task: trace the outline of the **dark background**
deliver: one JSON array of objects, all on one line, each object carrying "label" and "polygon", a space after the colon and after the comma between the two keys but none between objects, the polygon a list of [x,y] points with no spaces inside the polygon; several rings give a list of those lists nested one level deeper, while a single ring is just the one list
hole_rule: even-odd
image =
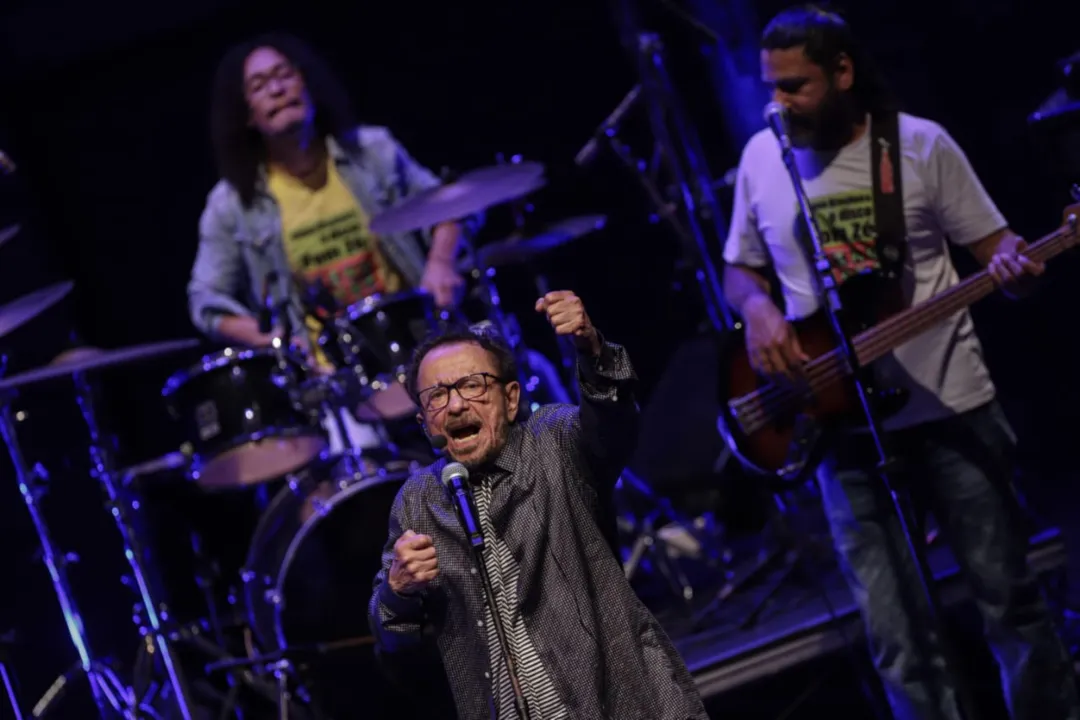
[{"label": "dark background", "polygon": [[[14,373],[46,362],[73,341],[107,348],[196,335],[188,320],[185,287],[195,250],[197,218],[216,176],[207,137],[209,86],[215,64],[228,45],[260,30],[288,29],[319,45],[348,82],[363,121],[388,126],[414,156],[431,168],[466,170],[514,153],[547,164],[549,185],[534,198],[538,221],[601,211],[611,218],[608,229],[553,254],[547,268],[552,285],[581,293],[597,325],[632,352],[655,416],[701,447],[717,448],[711,367],[680,375],[653,395],[675,350],[692,337],[702,317],[690,284],[674,292],[677,241],[649,222],[646,206],[632,179],[609,157],[586,171],[573,167],[573,155],[636,80],[634,65],[622,49],[606,3],[568,0],[528,3],[395,4],[200,0],[165,4],[53,1],[9,3],[2,13],[0,146],[19,164],[18,173],[0,181],[0,226],[21,221],[24,232],[0,249],[0,302],[66,278],[77,284],[68,299],[0,342]],[[1025,119],[1059,84],[1054,62],[1080,47],[1080,5],[1004,0],[879,0],[843,4],[910,111],[941,121],[966,149],[977,171],[1015,228],[1032,240],[1057,226],[1069,186],[1054,153],[1033,138]],[[1007,411],[1020,434],[1031,493],[1044,498],[1066,472],[1080,386],[1075,376],[1077,259],[1057,260],[1039,296],[1019,304],[992,298],[977,309],[978,327]],[[117,539],[86,471],[86,437],[66,382],[25,390],[16,405],[30,414],[19,430],[24,451],[54,474],[46,509],[61,546],[84,556],[72,572],[97,652],[127,660],[134,648]],[[786,3],[713,0],[666,4],[641,0],[642,15],[666,40],[674,79],[689,106],[717,177],[736,163],[743,140],[761,125],[756,43],[763,21]],[[36,542],[7,463],[0,464],[1,628],[17,627],[16,665],[28,698],[36,697],[74,658],[43,569],[33,553]],[[182,440],[168,423],[159,399],[163,379],[198,356],[197,352],[99,374],[101,417],[120,440],[119,463],[129,465],[174,450]],[[528,277],[512,271],[499,274],[508,303],[522,314],[534,345],[549,351],[549,339],[531,319]],[[721,37],[717,44],[670,11],[672,5],[693,10]],[[506,212],[496,210],[483,238],[490,241],[511,230]],[[649,154],[649,141],[638,119],[626,131],[639,154]],[[81,718],[74,698],[59,715]],[[1051,497],[1040,507],[1061,508]]]}]

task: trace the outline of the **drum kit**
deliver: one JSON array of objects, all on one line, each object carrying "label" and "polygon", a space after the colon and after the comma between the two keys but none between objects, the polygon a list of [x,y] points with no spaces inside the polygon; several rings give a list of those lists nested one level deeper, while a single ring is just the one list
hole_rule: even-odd
[{"label": "drum kit", "polygon": [[[5,378],[0,368],[0,428],[79,662],[34,706],[31,717],[43,717],[77,676],[85,676],[101,717],[156,718],[248,717],[258,703],[274,717],[354,717],[347,705],[361,700],[367,714],[373,700],[356,691],[357,653],[373,654],[365,610],[380,561],[390,508],[397,491],[414,468],[433,459],[430,447],[407,449],[389,426],[417,412],[403,386],[405,368],[415,347],[446,322],[490,323],[518,354],[524,388],[534,403],[570,400],[563,377],[538,353],[525,346],[515,317],[504,308],[494,283],[496,267],[528,265],[553,249],[603,227],[603,216],[569,219],[477,249],[470,235],[460,267],[483,306],[472,318],[437,309],[429,295],[416,291],[370,297],[323,320],[317,344],[334,365],[333,372],[316,371],[305,355],[278,341],[268,348],[225,348],[172,375],[163,386],[163,405],[185,441],[179,451],[125,469],[116,468],[112,441],[98,425],[90,373],[163,357],[196,347],[198,340],[181,340],[110,350],[76,347],[39,368]],[[125,581],[138,595],[134,616],[140,632],[140,676],[126,686],[111,665],[93,655],[67,576],[65,554],[55,545],[39,503],[48,486],[48,471],[24,457],[16,435],[21,414],[11,407],[19,389],[65,378],[71,379],[90,441],[91,470],[122,539],[130,573]],[[543,165],[517,162],[477,170],[404,202],[372,220],[375,232],[407,232],[482,213],[501,204],[515,203],[544,185]],[[72,283],[60,283],[0,307],[0,340],[70,294]],[[546,280],[535,274],[537,291],[546,292]],[[342,694],[327,685],[352,686]]]}]

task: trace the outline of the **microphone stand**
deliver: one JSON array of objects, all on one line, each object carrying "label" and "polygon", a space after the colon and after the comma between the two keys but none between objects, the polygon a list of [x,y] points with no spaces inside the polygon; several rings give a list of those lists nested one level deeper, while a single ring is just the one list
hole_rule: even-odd
[{"label": "microphone stand", "polygon": [[715,242],[723,243],[725,220],[713,191],[714,181],[705,162],[705,153],[696,129],[686,116],[664,61],[664,44],[655,32],[636,32],[636,47],[639,72],[645,92],[652,134],[673,177],[681,202],[686,210],[686,231],[680,234],[685,253],[697,260],[696,277],[710,322],[716,331],[721,332],[733,326],[731,312],[724,297],[715,263],[712,258],[701,220],[712,222]]},{"label": "microphone stand", "polygon": [[[926,668],[932,668],[933,648],[928,638],[931,634],[937,638],[947,671],[956,685],[957,708],[962,718],[972,720],[976,717],[973,696],[963,678],[943,631],[941,602],[933,582],[934,577],[926,557],[925,534],[920,531],[909,487],[900,487],[891,480],[897,463],[890,450],[874,405],[864,383],[865,372],[841,318],[844,310],[830,260],[825,252],[789,137],[774,126],[803,221],[811,242],[814,277],[819,302],[829,320],[835,339],[849,366],[869,433],[878,455],[877,473],[883,486],[890,496],[906,543],[906,551],[914,561],[921,592],[925,597],[929,626],[925,632],[915,631],[916,644],[920,644]],[[907,605],[913,622],[920,620],[919,604],[901,587],[901,602]],[[902,567],[902,556],[891,537],[886,536],[886,549],[895,561],[898,569]],[[932,697],[940,708],[941,693],[931,677],[927,683]]]},{"label": "microphone stand", "polygon": [[[486,546],[481,527],[479,526],[478,515],[471,490],[464,484],[468,481],[459,475],[454,475],[449,478],[448,487],[455,498],[453,505],[460,522],[465,530],[474,555],[474,561],[481,579],[493,623],[514,694],[514,701],[518,716],[522,720],[532,720],[517,672],[516,663],[513,657],[501,615],[499,612],[493,585],[485,563],[484,552]],[[495,677],[494,667],[492,668],[493,681]]]}]

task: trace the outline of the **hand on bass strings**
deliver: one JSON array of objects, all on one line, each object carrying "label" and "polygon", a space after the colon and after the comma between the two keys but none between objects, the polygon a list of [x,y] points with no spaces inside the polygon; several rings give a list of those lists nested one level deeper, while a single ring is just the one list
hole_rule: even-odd
[{"label": "hand on bass strings", "polygon": [[571,337],[579,351],[595,356],[599,355],[601,351],[600,338],[583,306],[581,299],[572,291],[551,291],[536,301],[535,310],[539,313],[544,313],[557,335]]},{"label": "hand on bass strings", "polygon": [[1045,272],[1045,263],[1034,261],[1022,254],[1028,247],[1027,243],[1017,236],[1008,236],[1001,243],[987,265],[987,270],[994,281],[1006,294],[1015,297],[1023,296],[1029,291],[1034,280]]},{"label": "hand on bass strings", "polygon": [[424,591],[438,575],[438,561],[435,548],[431,537],[408,530],[394,543],[394,556],[388,575],[388,581],[392,591],[400,595],[412,595]]},{"label": "hand on bass strings", "polygon": [[791,381],[802,374],[802,366],[810,360],[802,349],[792,326],[768,296],[761,294],[748,298],[741,309],[746,326],[746,344],[751,365],[755,371],[766,377],[781,377]]}]

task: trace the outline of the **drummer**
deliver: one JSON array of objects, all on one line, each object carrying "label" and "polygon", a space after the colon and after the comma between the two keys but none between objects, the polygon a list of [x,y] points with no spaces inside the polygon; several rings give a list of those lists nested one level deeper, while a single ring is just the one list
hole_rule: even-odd
[{"label": "drummer", "polygon": [[[385,128],[356,125],[346,93],[326,63],[301,41],[286,35],[269,35],[245,41],[228,51],[218,69],[213,90],[212,137],[221,179],[210,192],[199,225],[199,244],[188,288],[190,314],[196,327],[215,340],[252,347],[266,347],[282,330],[283,318],[276,318],[272,332],[260,332],[258,314],[269,300],[277,304],[288,297],[293,341],[312,348],[312,318],[304,316],[298,285],[323,285],[341,309],[367,296],[413,288],[429,291],[439,307],[450,307],[463,280],[454,267],[463,227],[456,221],[443,222],[424,232],[375,235],[369,229],[370,218],[405,198],[441,184],[435,175],[417,163]],[[349,423],[353,444],[363,447],[378,444],[361,426]],[[402,410],[413,414],[410,400],[401,391]],[[312,360],[324,366],[328,361],[317,351]]]}]

